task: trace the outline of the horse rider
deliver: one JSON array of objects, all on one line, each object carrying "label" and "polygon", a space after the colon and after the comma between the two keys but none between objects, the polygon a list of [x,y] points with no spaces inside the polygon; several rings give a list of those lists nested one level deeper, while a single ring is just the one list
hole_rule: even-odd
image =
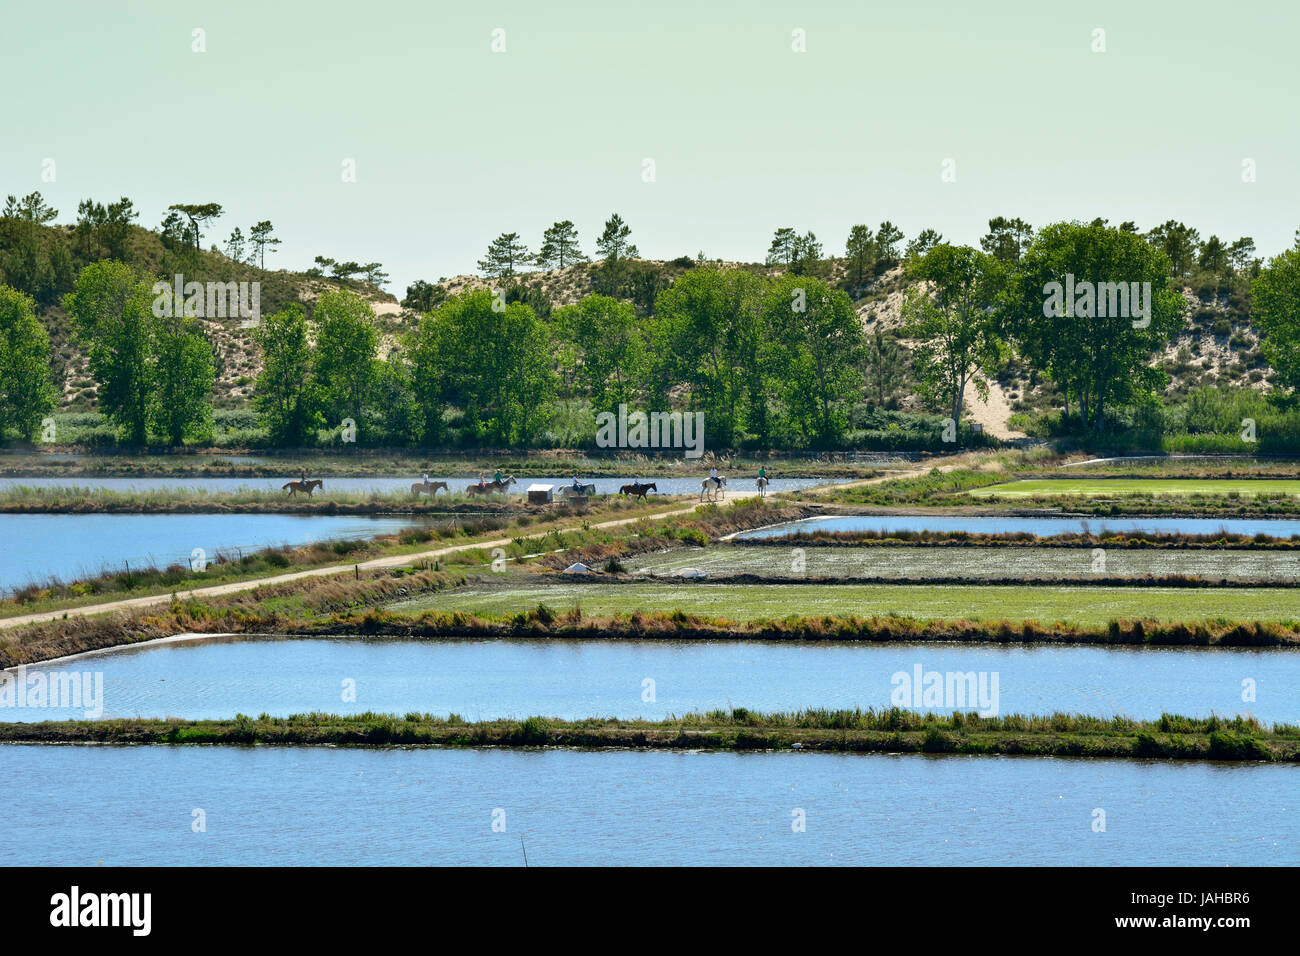
[{"label": "horse rider", "polygon": [[581,493],[582,489],[578,476],[575,474],[573,477],[572,486],[576,494],[577,493]]},{"label": "horse rider", "polygon": [[486,483],[483,476],[481,472],[478,481],[478,487],[481,489],[485,487]]},{"label": "horse rider", "polygon": [[422,480],[424,485],[428,486],[429,482],[429,478],[427,472],[424,472]]},{"label": "horse rider", "polygon": [[760,466],[760,469],[758,475],[759,478],[767,478],[766,473],[765,466]]},{"label": "horse rider", "polygon": [[499,469],[494,472],[494,483],[500,485],[503,481],[503,474]]},{"label": "horse rider", "polygon": [[710,475],[709,477],[711,481],[720,486],[720,482],[717,468],[715,466],[710,468]]}]

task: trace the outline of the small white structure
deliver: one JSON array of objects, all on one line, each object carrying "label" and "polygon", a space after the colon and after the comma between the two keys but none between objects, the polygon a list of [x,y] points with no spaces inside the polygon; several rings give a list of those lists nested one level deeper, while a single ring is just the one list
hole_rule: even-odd
[{"label": "small white structure", "polygon": [[527,499],[530,504],[543,504],[550,503],[553,499],[554,486],[550,484],[532,484],[526,489]]},{"label": "small white structure", "polygon": [[674,576],[689,579],[704,578],[708,576],[707,572],[697,568],[690,567],[686,567],[673,572]]},{"label": "small white structure", "polygon": [[578,562],[564,569],[564,573],[586,574],[590,574],[594,573],[592,569],[580,562]]}]

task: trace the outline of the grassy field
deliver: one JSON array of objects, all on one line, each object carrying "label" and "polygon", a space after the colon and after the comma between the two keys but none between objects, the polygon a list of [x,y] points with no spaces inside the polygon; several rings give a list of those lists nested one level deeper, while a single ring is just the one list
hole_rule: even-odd
[{"label": "grassy field", "polygon": [[669,574],[682,568],[696,568],[714,575],[754,574],[767,577],[960,578],[970,579],[1111,577],[1184,576],[1212,579],[1284,581],[1300,580],[1300,552],[1110,548],[1105,550],[1105,570],[1094,570],[1093,548],[1021,547],[925,547],[905,546],[831,547],[803,546],[800,565],[796,565],[793,549],[771,546],[720,545],[702,549],[689,549],[632,556],[623,562],[630,571],[646,570],[653,574]]},{"label": "grassy field", "polygon": [[1105,497],[1113,495],[1229,495],[1234,493],[1242,496],[1276,495],[1300,496],[1300,480],[1288,479],[1127,478],[1073,478],[1026,479],[969,490],[968,494],[973,497],[1026,498],[1037,496],[1071,495],[1093,497]]},{"label": "grassy field", "polygon": [[1117,618],[1174,621],[1228,620],[1237,621],[1288,621],[1300,619],[1300,589],[1276,588],[1197,589],[1116,587],[863,585],[658,583],[530,584],[515,581],[496,586],[474,585],[387,606],[391,611],[460,611],[483,616],[510,616],[543,605],[562,612],[577,607],[592,617],[637,612],[684,612],[745,622],[791,616],[885,616],[893,614],[924,620],[1035,620],[1098,628]]},{"label": "grassy field", "polygon": [[127,720],[0,724],[0,741],[14,743],[102,743],[146,745],[229,744],[237,745],[551,747],[753,750],[792,749],[835,752],[944,753],[1276,761],[1300,761],[1300,728],[1288,725],[1265,726],[1250,718],[1190,718],[1167,714],[1152,722],[1070,715],[981,717],[974,713],[924,714],[903,710],[809,710],[796,713],[763,714],[738,708],[652,721],[595,718],[567,721],[536,716],[525,719],[469,723],[457,716],[438,717],[427,714],[338,716],[316,713],[281,718],[236,716],[233,720]]}]

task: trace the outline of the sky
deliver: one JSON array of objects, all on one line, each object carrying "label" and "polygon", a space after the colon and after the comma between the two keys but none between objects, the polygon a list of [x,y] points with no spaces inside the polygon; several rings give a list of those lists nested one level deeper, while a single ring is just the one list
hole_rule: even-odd
[{"label": "sky", "polygon": [[1038,226],[1061,219],[1136,221],[1143,230],[1173,217],[1229,241],[1248,234],[1265,256],[1289,247],[1300,220],[1300,70],[1293,47],[1300,11],[1294,0],[1025,2],[927,0],[836,2],[533,2],[157,0],[7,5],[0,79],[7,93],[0,142],[0,194],[40,191],[70,224],[81,199],[133,198],[144,225],[155,229],[172,202],[219,202],[226,211],[204,234],[205,247],[269,218],[283,242],[267,267],[305,269],[316,256],[383,263],[399,296],[409,283],[471,272],[497,234],[516,231],[534,251],[551,222],[572,219],[589,254],[605,219],[616,210],[627,221],[642,256],[761,260],[776,227],[815,232],[829,254],[841,254],[851,224],[893,221],[910,237],[930,226],[954,242],[976,243],[993,215],[1019,216]]}]

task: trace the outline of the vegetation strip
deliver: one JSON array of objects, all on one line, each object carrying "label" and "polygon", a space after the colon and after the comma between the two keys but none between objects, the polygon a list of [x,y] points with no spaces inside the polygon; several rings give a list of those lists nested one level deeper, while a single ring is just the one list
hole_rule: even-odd
[{"label": "vegetation strip", "polygon": [[704,750],[801,750],[830,752],[995,755],[1245,761],[1300,761],[1300,727],[1284,724],[1267,727],[1252,718],[1191,718],[1165,714],[1155,722],[1073,715],[984,717],[960,711],[946,716],[900,710],[809,710],[797,713],[760,714],[739,708],[655,721],[605,719],[561,720],[539,717],[469,723],[454,715],[444,718],[426,714],[338,716],[316,713],[285,718],[237,716],[230,720],[135,719],[0,724],[0,742],[146,745],[209,744],[495,747],[559,747]]}]

